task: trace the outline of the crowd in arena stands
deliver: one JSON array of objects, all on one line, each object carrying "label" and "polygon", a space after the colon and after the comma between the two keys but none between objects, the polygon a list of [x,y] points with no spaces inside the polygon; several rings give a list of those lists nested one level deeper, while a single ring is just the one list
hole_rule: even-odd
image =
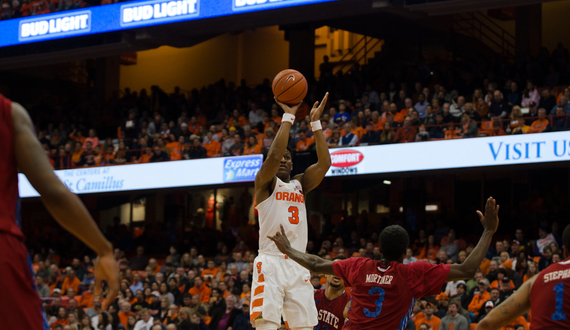
[{"label": "crowd in arena stands", "polygon": [[[568,53],[561,45],[551,56],[547,51],[535,59],[530,58],[523,64],[526,70],[516,71],[516,65],[491,61],[477,64],[435,62],[429,66],[425,63],[409,68],[407,77],[400,71],[394,71],[390,76],[380,75],[365,77],[369,72],[355,68],[345,74],[341,72],[334,75],[325,66],[319,80],[310,85],[311,90],[297,114],[297,120],[291,129],[290,146],[292,150],[303,151],[314,149],[313,133],[308,124],[310,107],[326,91],[330,92],[330,101],[322,117],[323,132],[330,148],[445,139],[561,131],[570,129],[570,88],[562,83],[570,83]],[[244,80],[239,87],[221,80],[198,91],[183,92],[178,88],[170,95],[153,85],[150,94],[144,89],[138,92],[125,89],[122,96],[118,93],[111,99],[96,105],[61,104],[61,99],[51,101],[59,102],[47,116],[45,111],[34,116],[39,138],[56,169],[113,164],[140,163],[225,156],[260,154],[268,150],[281,123],[282,109],[273,101],[270,82],[267,78],[259,85],[250,88]],[[424,70],[434,73],[425,76]]]},{"label": "crowd in arena stands", "polygon": [[[65,266],[54,252],[47,255],[35,254],[32,263],[38,289],[51,329],[71,330],[102,329],[133,329],[252,330],[248,315],[250,306],[259,303],[251,289],[256,252],[238,239],[233,250],[223,241],[217,241],[216,254],[202,255],[199,247],[194,246],[180,252],[176,245],[153,257],[146,254],[144,246],[138,246],[135,254],[127,258],[125,252],[117,248],[115,254],[120,275],[120,294],[107,311],[101,311],[101,305],[106,293],[99,297],[94,296],[95,283],[92,261],[89,256],[74,258]],[[489,250],[479,270],[472,279],[447,283],[438,296],[421,298],[416,302],[408,329],[468,329],[486,316],[492,309],[496,308],[526,281],[543,269],[554,263],[562,261],[560,229],[557,222],[552,222],[549,228],[540,226],[536,240],[529,240],[522,229],[517,229],[509,235],[499,238]],[[422,261],[438,264],[462,263],[473,250],[473,244],[456,235],[455,230],[443,225],[428,231],[421,229],[406,252],[404,264]],[[359,237],[358,231],[352,231],[348,237],[334,236],[321,241],[319,246],[315,240],[309,241],[306,251],[329,260],[337,256],[370,258],[376,260],[382,259],[378,244],[378,233],[372,233],[369,238]],[[528,330],[532,312],[502,329]],[[320,274],[312,274],[311,280],[315,290],[326,287],[326,278]]]},{"label": "crowd in arena stands", "polygon": [[121,1],[117,0],[36,0],[5,0],[0,2],[2,6],[1,10],[0,21],[16,18],[59,12],[88,7],[115,3],[119,2],[130,1],[126,0]]}]

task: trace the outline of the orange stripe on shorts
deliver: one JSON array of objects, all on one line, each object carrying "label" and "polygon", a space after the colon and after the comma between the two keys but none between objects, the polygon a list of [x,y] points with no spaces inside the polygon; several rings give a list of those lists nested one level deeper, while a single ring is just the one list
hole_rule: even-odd
[{"label": "orange stripe on shorts", "polygon": [[287,321],[284,321],[285,325],[287,329],[291,329],[290,328]]},{"label": "orange stripe on shorts", "polygon": [[261,314],[261,312],[255,312],[250,315],[250,320],[254,320],[258,318]]},{"label": "orange stripe on shorts", "polygon": [[264,292],[264,286],[259,286],[255,289],[254,293],[254,297],[255,296]]},{"label": "orange stripe on shorts", "polygon": [[264,276],[263,274],[260,274],[258,278],[257,282],[260,283],[265,281]]},{"label": "orange stripe on shorts", "polygon": [[263,305],[263,298],[259,298],[254,300],[251,306],[251,308],[260,307]]}]

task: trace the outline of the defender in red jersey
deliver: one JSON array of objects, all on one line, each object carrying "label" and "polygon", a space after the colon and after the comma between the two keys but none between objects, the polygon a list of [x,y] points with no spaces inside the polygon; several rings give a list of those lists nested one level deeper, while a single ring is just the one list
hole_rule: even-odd
[{"label": "defender in red jersey", "polygon": [[477,326],[476,330],[493,330],[511,323],[521,315],[532,309],[532,319],[530,325],[530,330],[570,330],[570,224],[563,231],[563,240],[565,260],[551,265],[523,284],[517,291],[485,317]]},{"label": "defender in red jersey", "polygon": [[[345,291],[344,281],[336,276],[332,275],[326,275],[327,281],[325,289],[315,290],[314,294],[315,302],[318,313],[318,318],[319,322],[314,328],[314,330],[341,330],[346,320],[346,313],[351,299],[351,295]],[[332,260],[343,260],[347,257],[341,256],[337,256]]]},{"label": "defender in red jersey", "polygon": [[106,308],[116,297],[118,290],[118,274],[111,244],[106,240],[77,196],[70,192],[54,173],[44,151],[35,135],[32,123],[25,109],[17,103],[13,103],[0,94],[0,267],[2,274],[0,281],[3,297],[0,301],[0,319],[4,329],[28,329],[33,330],[48,329],[41,301],[36,290],[29,255],[24,244],[24,236],[20,228],[20,205],[18,189],[18,169],[25,174],[32,185],[39,192],[46,207],[60,225],[80,239],[98,254],[98,258],[95,262],[96,290],[95,295],[101,295],[101,280],[107,280],[110,289],[103,307]]},{"label": "defender in red jersey", "polygon": [[402,264],[410,240],[404,228],[396,225],[387,227],[380,233],[379,242],[383,260],[377,261],[366,258],[354,258],[338,261],[330,261],[292,249],[283,229],[270,238],[275,242],[280,251],[304,267],[316,273],[335,275],[344,280],[345,284],[351,287],[352,302],[348,315],[349,320],[343,329],[353,330],[380,329],[405,329],[411,316],[416,299],[440,293],[444,282],[472,278],[483,260],[498,224],[498,208],[493,198],[488,198],[484,215],[477,211],[484,229],[481,239],[468,258],[460,265],[434,265],[421,261],[406,265]]}]

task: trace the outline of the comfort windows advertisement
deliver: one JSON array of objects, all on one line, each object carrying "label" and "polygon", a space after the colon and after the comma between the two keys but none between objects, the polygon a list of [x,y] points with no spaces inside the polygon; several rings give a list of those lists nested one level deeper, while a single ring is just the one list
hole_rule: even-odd
[{"label": "comfort windows advertisement", "polygon": [[[339,0],[149,0],[136,0],[110,4],[92,6],[88,6],[86,0],[79,0],[72,2],[61,1],[59,6],[46,0],[38,0],[39,5],[30,10],[21,7],[21,2],[13,2],[11,10],[3,12],[0,21],[0,47],[16,45],[26,43],[129,29],[130,28],[202,19],[246,13],[251,12],[334,1]],[[108,1],[102,0],[102,4]]]},{"label": "comfort windows advertisement", "polygon": [[[570,161],[570,137],[567,132],[522,135],[409,143],[336,149],[330,149],[332,166],[327,173],[327,177],[429,170],[509,165],[565,161]],[[157,189],[192,186],[228,184],[240,182],[253,182],[262,164],[262,155],[179,161],[146,164],[113,166],[54,171],[64,184],[73,192],[78,194]],[[32,188],[24,175],[20,174],[19,188],[21,197],[39,197],[38,193]]]}]

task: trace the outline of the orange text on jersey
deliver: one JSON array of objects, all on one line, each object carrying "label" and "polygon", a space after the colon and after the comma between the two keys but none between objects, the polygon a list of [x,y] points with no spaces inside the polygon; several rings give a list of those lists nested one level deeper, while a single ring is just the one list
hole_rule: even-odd
[{"label": "orange text on jersey", "polygon": [[304,204],[304,197],[302,194],[291,192],[277,192],[275,196],[276,201],[277,200],[281,200],[285,201],[296,202]]}]

